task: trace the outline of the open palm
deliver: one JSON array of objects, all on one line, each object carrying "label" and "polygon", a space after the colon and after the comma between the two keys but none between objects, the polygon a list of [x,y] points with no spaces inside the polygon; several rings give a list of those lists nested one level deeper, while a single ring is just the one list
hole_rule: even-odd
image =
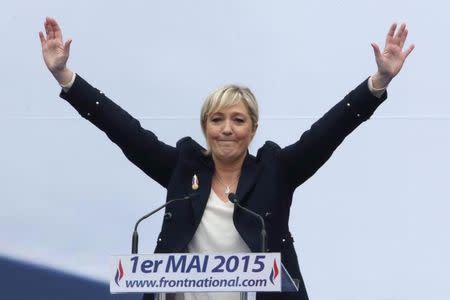
[{"label": "open palm", "polygon": [[397,25],[395,22],[391,26],[387,35],[384,50],[381,52],[377,44],[373,43],[372,44],[378,68],[378,73],[389,81],[399,73],[405,61],[408,56],[412,51],[414,49],[414,45],[410,45],[404,52],[403,47],[405,43],[408,33],[405,23],[401,25],[396,33]]},{"label": "open palm", "polygon": [[40,42],[41,40],[42,50],[43,56],[45,63],[50,71],[55,74],[56,73],[63,70],[66,66],[67,61],[69,57],[70,47],[71,41],[70,39],[64,43],[62,39],[62,32],[58,24],[54,18],[47,17],[44,25],[46,33],[46,38],[42,32],[39,32]]}]

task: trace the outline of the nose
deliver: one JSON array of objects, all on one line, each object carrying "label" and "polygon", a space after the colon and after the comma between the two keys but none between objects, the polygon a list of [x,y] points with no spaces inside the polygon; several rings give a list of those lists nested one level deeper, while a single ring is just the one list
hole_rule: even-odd
[{"label": "nose", "polygon": [[225,135],[231,135],[232,133],[232,129],[230,120],[226,120],[224,123],[223,130],[222,128],[222,133]]}]

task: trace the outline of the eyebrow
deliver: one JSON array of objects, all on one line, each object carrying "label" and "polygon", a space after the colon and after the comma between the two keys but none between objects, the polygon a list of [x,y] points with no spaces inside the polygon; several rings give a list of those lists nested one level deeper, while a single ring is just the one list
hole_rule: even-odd
[{"label": "eyebrow", "polygon": [[[248,116],[244,113],[240,112],[231,112],[231,116],[235,116],[237,115],[246,117]],[[222,116],[225,114],[222,112],[213,112],[215,113],[211,113],[210,116],[213,116],[218,115]]]}]

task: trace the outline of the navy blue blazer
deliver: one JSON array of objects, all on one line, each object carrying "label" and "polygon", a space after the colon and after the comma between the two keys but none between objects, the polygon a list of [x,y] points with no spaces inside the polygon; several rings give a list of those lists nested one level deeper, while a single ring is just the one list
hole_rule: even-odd
[{"label": "navy blue blazer", "polygon": [[[256,212],[265,218],[268,241],[268,250],[272,252],[281,252],[282,261],[291,275],[300,281],[299,293],[258,293],[257,299],[308,299],[300,271],[298,261],[288,223],[292,199],[295,189],[310,177],[324,164],[347,135],[372,115],[375,110],[387,97],[386,92],[380,99],[372,95],[365,80],[301,135],[300,139],[292,145],[281,148],[275,143],[268,141],[258,151],[256,157],[248,153],[244,161],[236,193],[242,205]],[[192,192],[192,178],[195,173],[199,181],[198,195],[190,201],[176,202],[165,210],[173,216],[164,220],[158,237],[155,253],[187,252],[187,247],[199,224],[209,196],[214,168],[212,157],[204,154],[204,148],[189,137],[181,138],[174,147],[159,141],[155,134],[141,127],[140,123],[102,93],[77,75],[74,84],[67,93],[61,92],[61,97],[65,99],[85,118],[106,133],[109,138],[120,147],[127,158],[153,179],[167,189],[167,199],[183,197]],[[234,225],[252,252],[260,252],[260,224],[237,208],[233,215]],[[152,299],[152,295],[146,295],[144,299]]]}]

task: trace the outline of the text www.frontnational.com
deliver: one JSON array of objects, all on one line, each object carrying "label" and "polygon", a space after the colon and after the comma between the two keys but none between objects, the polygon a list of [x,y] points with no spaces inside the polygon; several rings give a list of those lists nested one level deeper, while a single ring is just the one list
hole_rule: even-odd
[{"label": "text www.frontnational.com", "polygon": [[229,287],[264,287],[268,284],[266,279],[245,279],[240,281],[239,275],[235,279],[213,279],[212,277],[201,279],[181,279],[173,280],[167,279],[163,277],[158,280],[125,280],[125,286],[128,288],[163,288],[167,287],[172,288],[188,288]]}]

